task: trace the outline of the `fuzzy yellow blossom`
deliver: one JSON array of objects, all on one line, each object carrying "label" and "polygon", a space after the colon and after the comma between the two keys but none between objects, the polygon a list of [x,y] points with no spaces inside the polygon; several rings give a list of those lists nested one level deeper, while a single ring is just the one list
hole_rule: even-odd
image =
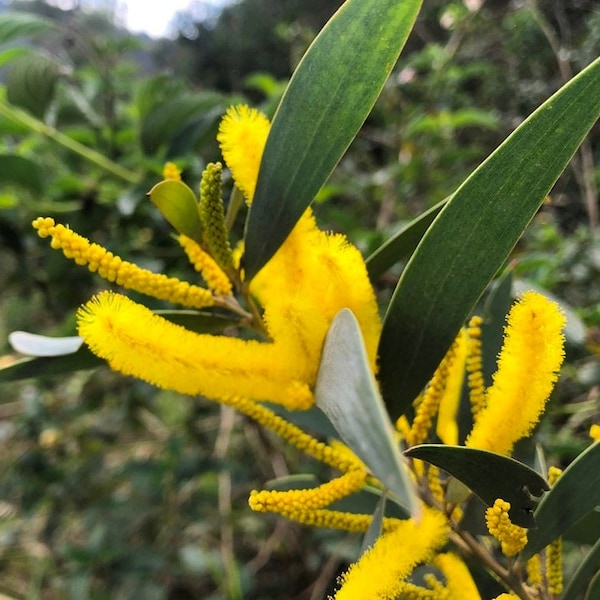
[{"label": "fuzzy yellow blossom", "polygon": [[557,304],[534,292],[527,292],[512,308],[508,316],[504,342],[498,361],[498,369],[493,378],[493,385],[488,389],[486,406],[478,415],[473,429],[466,442],[467,446],[509,455],[516,441],[530,434],[543,411],[557,377],[564,355],[564,337],[562,331],[566,319]]},{"label": "fuzzy yellow blossom", "polygon": [[600,425],[596,424],[593,424],[590,428],[589,434],[591,438],[595,441],[599,441],[600,439]]},{"label": "fuzzy yellow blossom", "polygon": [[325,233],[317,228],[314,217],[309,209],[304,214],[275,255],[251,282],[250,291],[257,296],[264,309],[264,320],[272,339],[276,340],[281,353],[280,360],[294,362],[307,381],[315,382],[324,338],[335,315],[344,307],[349,308],[357,318],[362,332],[371,367],[375,372],[377,347],[381,329],[381,325],[375,296],[360,252],[341,235]]},{"label": "fuzzy yellow blossom", "polygon": [[444,444],[453,445],[459,444],[459,433],[457,421],[457,416],[462,390],[468,346],[466,331],[461,328],[451,349],[451,357],[447,365],[448,372],[437,415],[436,433]]},{"label": "fuzzy yellow blossom", "polygon": [[213,258],[206,252],[192,239],[180,233],[178,240],[180,244],[186,253],[191,264],[194,266],[195,270],[201,274],[209,288],[218,296],[227,296],[232,294],[232,285],[230,280]]},{"label": "fuzzy yellow blossom", "polygon": [[224,160],[231,170],[236,185],[243,193],[249,204],[253,199],[260,163],[270,126],[268,119],[260,112],[245,105],[229,107],[221,122],[217,137]]},{"label": "fuzzy yellow blossom", "polygon": [[485,386],[483,374],[481,331],[482,318],[478,316],[473,316],[470,320],[467,328],[468,346],[468,356],[466,361],[467,379],[472,414],[476,418],[479,413],[485,406]]},{"label": "fuzzy yellow blossom", "polygon": [[[330,235],[318,229],[311,211],[307,210],[281,247],[250,285],[250,291],[264,311],[265,341],[245,340],[232,337],[193,333],[170,323],[124,297],[109,293],[99,294],[78,312],[78,331],[93,352],[106,360],[113,369],[165,388],[188,394],[202,395],[221,401],[235,396],[278,403],[292,409],[306,409],[315,403],[313,394],[324,338],[335,315],[344,307],[353,311],[361,327],[372,369],[376,370],[376,352],[381,326],[376,299],[360,252],[341,235]],[[226,160],[239,187],[249,193],[256,182],[260,157],[269,128],[266,119],[246,107],[229,110],[218,135]],[[90,258],[78,248],[91,246],[85,239],[42,218],[34,223],[41,236],[53,235],[53,245],[63,247],[65,253],[110,279],[139,291],[145,291],[138,283],[138,268],[92,246],[99,258]],[[146,293],[193,307],[215,304],[227,308],[229,299],[211,295],[211,291],[163,276],[155,276],[160,284],[148,289]],[[205,259],[182,237],[183,245],[204,274],[211,288],[226,296],[231,289],[217,271],[208,274]],[[111,259],[106,267],[105,255]]]},{"label": "fuzzy yellow blossom", "polygon": [[294,408],[308,408],[314,400],[307,383],[295,377],[293,366],[279,361],[277,345],[222,336],[195,333],[155,315],[148,309],[123,296],[109,292],[102,292],[81,308],[77,314],[79,332],[94,353],[107,361],[114,370],[142,379],[160,387],[192,395],[204,395],[218,400],[225,395],[245,395],[255,398],[266,399]]},{"label": "fuzzy yellow blossom", "polygon": [[90,271],[97,272],[102,278],[128,289],[147,295],[191,308],[202,308],[215,305],[215,300],[209,290],[179,280],[162,274],[156,274],[120,258],[96,243],[91,243],[85,238],[61,224],[56,225],[54,219],[47,217],[39,217],[31,223],[41,238],[52,237],[51,246],[55,249],[61,249],[66,257],[72,259],[79,265],[87,265]]},{"label": "fuzzy yellow blossom", "polygon": [[408,520],[400,521],[396,528],[380,537],[371,548],[367,550],[357,562],[351,565],[348,571],[339,578],[341,586],[334,596],[335,600],[394,600],[401,591],[403,583],[417,565],[427,561],[447,542],[448,524],[443,514],[431,508],[424,507],[420,521]]},{"label": "fuzzy yellow blossom", "polygon": [[510,503],[501,499],[497,499],[492,507],[487,507],[485,515],[486,523],[489,533],[501,543],[501,548],[504,555],[508,557],[514,556],[524,548],[527,542],[527,529],[515,525],[511,522],[509,517]]},{"label": "fuzzy yellow blossom", "polygon": [[468,568],[457,554],[449,552],[437,555],[433,561],[434,566],[440,569],[446,580],[446,588],[449,600],[481,600],[480,594]]},{"label": "fuzzy yellow blossom", "polygon": [[174,180],[181,181],[181,172],[175,163],[171,162],[166,162],[163,168],[163,179],[168,180]]},{"label": "fuzzy yellow blossom", "polygon": [[493,600],[519,600],[519,597],[513,594],[507,593],[502,593]]}]

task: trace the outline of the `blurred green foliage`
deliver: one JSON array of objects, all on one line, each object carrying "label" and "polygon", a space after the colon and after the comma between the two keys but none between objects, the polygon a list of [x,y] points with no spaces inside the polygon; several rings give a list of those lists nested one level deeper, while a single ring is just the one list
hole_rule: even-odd
[{"label": "blurred green foliage", "polygon": [[[158,390],[101,370],[0,387],[0,443],[3,453],[0,482],[0,593],[12,598],[215,598],[322,598],[333,585],[341,564],[352,558],[359,540],[342,534],[310,530],[277,519],[254,515],[245,507],[249,489],[301,467],[319,477],[327,474],[251,424],[218,407]],[[341,2],[243,0],[201,24],[181,14],[181,34],[176,41],[139,39],[116,27],[106,15],[56,9],[41,2],[14,2],[0,17],[0,340],[16,329],[63,335],[72,334],[74,309],[104,285],[97,278],[71,264],[36,238],[28,224],[39,214],[57,215],[79,232],[140,265],[191,280],[194,276],[171,237],[171,229],[146,197],[167,159],[182,167],[185,182],[195,189],[206,163],[219,158],[214,136],[218,120],[230,102],[250,101],[272,115],[285,82],[313,37]],[[600,53],[600,10],[594,0],[522,2],[434,0],[426,4],[404,53],[369,119],[317,200],[319,221],[344,232],[367,254],[409,220],[447,196],[536,106]],[[600,246],[598,236],[597,128],[560,180],[515,254],[515,276],[547,289],[572,308],[590,335],[600,323]],[[558,459],[570,460],[580,449],[585,430],[598,414],[599,360],[581,344],[571,353],[552,413],[542,432]],[[396,268],[375,282],[385,297],[398,273]],[[7,344],[2,341],[3,365],[15,360]]]}]

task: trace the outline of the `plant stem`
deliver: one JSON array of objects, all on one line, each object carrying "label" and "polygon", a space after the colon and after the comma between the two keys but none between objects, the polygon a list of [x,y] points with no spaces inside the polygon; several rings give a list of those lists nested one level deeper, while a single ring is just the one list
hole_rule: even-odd
[{"label": "plant stem", "polygon": [[137,174],[123,167],[107,158],[102,154],[82,144],[62,133],[53,127],[34,117],[19,108],[10,106],[4,101],[0,101],[0,114],[24,126],[33,131],[42,135],[59,144],[114,175],[132,184],[138,183],[140,178]]}]

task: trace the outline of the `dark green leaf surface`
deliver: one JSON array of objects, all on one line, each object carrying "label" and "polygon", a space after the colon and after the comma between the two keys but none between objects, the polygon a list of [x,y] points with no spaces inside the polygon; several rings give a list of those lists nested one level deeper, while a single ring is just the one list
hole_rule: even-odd
[{"label": "dark green leaf surface", "polygon": [[198,202],[192,190],[182,181],[174,180],[165,180],[155,185],[148,194],[152,202],[160,211],[168,222],[179,232],[194,240],[198,243],[202,243],[202,232],[198,209]]},{"label": "dark green leaf surface", "polygon": [[412,28],[422,0],[347,0],[318,35],[298,66],[287,88],[273,121],[262,159],[256,190],[247,225],[245,267],[248,281],[259,271],[279,247],[326,180],[359,130],[372,108]]},{"label": "dark green leaf surface", "polygon": [[37,378],[64,374],[86,369],[96,368],[105,364],[105,361],[94,355],[86,346],[82,346],[77,352],[60,356],[48,357],[26,358],[0,369],[0,383],[12,382],[30,378]]},{"label": "dark green leaf surface", "polygon": [[403,273],[386,314],[379,350],[380,362],[380,380],[386,405],[392,418],[400,417],[428,381],[468,315],[490,281],[504,262],[543,200],[600,114],[600,58],[566,85],[535,112],[462,184],[428,230]]},{"label": "dark green leaf surface", "polygon": [[535,512],[535,518],[539,528],[530,533],[528,543],[523,552],[525,558],[529,557],[541,550],[555,539],[561,536],[582,517],[600,505],[600,442],[596,442],[572,462],[553,486],[549,493],[543,498]]},{"label": "dark green leaf surface", "polygon": [[375,280],[391,267],[398,262],[409,257],[418,245],[426,231],[448,200],[449,199],[445,199],[423,213],[400,230],[368,257],[366,261],[368,272],[371,280]]},{"label": "dark green leaf surface", "polygon": [[582,597],[590,581],[600,570],[600,540],[598,538],[592,548],[583,561],[579,565],[574,573],[565,584],[564,590],[560,597],[560,600],[575,600]]},{"label": "dark green leaf surface", "polygon": [[536,503],[533,497],[539,497],[548,487],[547,482],[536,472],[524,464],[502,455],[486,451],[460,446],[426,444],[415,446],[405,451],[406,455],[435,465],[455,477],[467,486],[484,502],[491,507],[496,499],[500,498],[512,504],[509,514],[513,523],[528,528],[535,526],[533,513]]}]

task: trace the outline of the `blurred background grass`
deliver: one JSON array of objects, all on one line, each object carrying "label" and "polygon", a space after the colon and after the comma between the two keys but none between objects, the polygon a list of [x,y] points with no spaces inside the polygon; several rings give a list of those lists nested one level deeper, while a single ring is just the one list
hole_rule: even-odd
[{"label": "blurred background grass", "polygon": [[[81,599],[321,599],[332,588],[342,567],[355,557],[361,542],[354,535],[307,529],[279,518],[250,513],[246,501],[249,491],[290,473],[310,473],[326,479],[327,471],[244,419],[207,401],[178,396],[101,369],[1,385],[0,389],[0,594],[8,598]],[[158,181],[165,160],[177,161],[186,182],[196,188],[205,163],[219,159],[214,135],[219,118],[231,102],[250,102],[271,116],[286,82],[309,42],[341,2],[320,0],[241,0],[197,22],[191,13],[177,15],[178,37],[155,40],[123,30],[110,11],[65,10],[37,1],[16,1],[0,8],[0,323],[1,365],[17,359],[6,341],[8,332],[21,329],[51,335],[73,335],[75,309],[106,284],[53,251],[32,233],[30,222],[37,215],[52,215],[126,259],[156,270],[194,280],[168,227],[144,194]],[[319,220],[325,228],[342,231],[367,255],[405,223],[449,194],[533,109],[600,53],[600,10],[595,0],[483,1],[428,0],[398,64],[371,116],[315,204]],[[513,253],[512,268],[517,285],[539,285],[571,309],[579,332],[570,348],[564,374],[540,433],[554,461],[566,464],[585,446],[587,428],[598,416],[600,376],[600,239],[598,231],[599,130],[597,125]],[[402,265],[375,282],[382,299],[388,298]],[[72,151],[56,131],[111,160],[100,165],[94,155]],[[589,528],[574,537],[568,562],[577,563],[578,545],[591,542]],[[240,219],[233,232],[240,237],[244,222]]]}]

